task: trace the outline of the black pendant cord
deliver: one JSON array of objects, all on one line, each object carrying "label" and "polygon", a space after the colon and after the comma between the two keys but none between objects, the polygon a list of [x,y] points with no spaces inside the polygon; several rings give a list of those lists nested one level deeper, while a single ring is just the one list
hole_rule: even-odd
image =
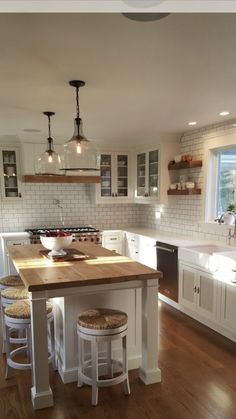
[{"label": "black pendant cord", "polygon": [[51,138],[51,118],[49,114],[48,116],[48,128],[49,138]]},{"label": "black pendant cord", "polygon": [[80,117],[80,113],[79,98],[79,87],[76,87],[76,105],[77,119],[81,118]]},{"label": "black pendant cord", "polygon": [[48,147],[47,152],[51,155],[53,152],[52,146],[53,140],[51,136],[51,116],[55,115],[55,113],[50,111],[47,111],[42,113],[48,117],[48,135],[49,135],[47,139],[48,145]]},{"label": "black pendant cord", "polygon": [[48,139],[48,154],[51,155],[52,153],[52,144],[53,140],[51,136],[51,115],[48,114],[47,117],[48,115],[48,136],[49,134],[47,141]]}]

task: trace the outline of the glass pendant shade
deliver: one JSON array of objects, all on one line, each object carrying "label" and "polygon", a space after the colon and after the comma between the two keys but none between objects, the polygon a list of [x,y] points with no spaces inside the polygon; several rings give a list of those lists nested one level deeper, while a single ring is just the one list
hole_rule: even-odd
[{"label": "glass pendant shade", "polygon": [[[51,175],[59,175],[61,174],[60,167],[61,160],[59,154],[54,151],[52,143],[49,142],[48,145],[47,149],[42,155],[37,158],[36,165],[36,174]],[[48,141],[50,140],[49,138]]]},{"label": "glass pendant shade", "polygon": [[49,135],[47,139],[47,146],[46,150],[42,155],[37,158],[35,165],[35,170],[36,174],[45,175],[57,175],[61,174],[60,169],[61,160],[59,154],[54,151],[53,142],[53,140],[51,136],[51,123],[50,118],[56,113],[47,111],[42,113],[48,117],[48,129]]},{"label": "glass pendant shade", "polygon": [[81,171],[99,171],[99,162],[95,148],[91,142],[83,135],[82,125],[82,121],[80,117],[79,96],[79,88],[85,86],[85,82],[81,80],[72,80],[68,84],[76,89],[76,117],[74,121],[74,133],[71,139],[64,144],[64,148],[62,156],[62,169],[66,170]]},{"label": "glass pendant shade", "polygon": [[89,170],[98,170],[98,162],[96,150],[91,142],[83,135],[82,128],[82,120],[77,118],[75,120],[75,126],[74,133],[71,139],[64,144],[63,150],[62,163],[63,169],[68,170],[88,171]]}]

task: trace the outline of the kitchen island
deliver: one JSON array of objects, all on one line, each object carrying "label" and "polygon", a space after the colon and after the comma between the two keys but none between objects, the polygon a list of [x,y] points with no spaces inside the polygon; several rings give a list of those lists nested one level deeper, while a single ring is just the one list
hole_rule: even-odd
[{"label": "kitchen island", "polygon": [[[54,262],[42,256],[40,251],[44,248],[40,245],[8,246],[9,255],[30,294],[31,305],[32,345],[33,358],[32,365],[33,386],[31,390],[32,403],[35,409],[53,406],[53,396],[49,381],[46,310],[46,300],[53,297],[56,308],[56,335],[58,368],[63,381],[67,382],[76,381],[77,355],[76,324],[78,313],[89,307],[104,307],[121,309],[127,312],[129,316],[129,328],[128,341],[132,343],[128,347],[128,353],[133,352],[133,361],[129,362],[129,368],[139,367],[139,376],[146,385],[161,381],[161,373],[158,367],[158,283],[161,273],[123,256],[116,254],[97,245],[77,242],[72,244],[72,247],[90,256],[88,260],[80,261]],[[119,347],[114,350],[119,354]]]}]

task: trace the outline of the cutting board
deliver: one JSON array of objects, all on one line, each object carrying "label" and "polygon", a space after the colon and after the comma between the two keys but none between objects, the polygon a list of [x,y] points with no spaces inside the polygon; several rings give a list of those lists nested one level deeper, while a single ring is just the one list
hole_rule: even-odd
[{"label": "cutting board", "polygon": [[63,249],[66,253],[66,255],[62,255],[50,256],[47,254],[51,251],[49,250],[40,250],[40,254],[44,257],[50,260],[55,262],[70,261],[82,261],[90,258],[89,256],[78,250],[73,248],[69,248],[67,249]]}]

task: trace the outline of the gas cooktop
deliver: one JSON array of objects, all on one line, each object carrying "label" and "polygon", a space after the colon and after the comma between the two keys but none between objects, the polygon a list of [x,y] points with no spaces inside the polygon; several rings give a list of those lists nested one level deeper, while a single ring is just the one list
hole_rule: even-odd
[{"label": "gas cooktop", "polygon": [[40,228],[36,228],[26,229],[25,231],[32,235],[37,235],[44,234],[47,232],[56,232],[57,230],[64,231],[76,234],[77,233],[94,233],[99,232],[99,230],[90,226],[82,226],[80,227],[60,227],[44,228],[46,227]]}]

